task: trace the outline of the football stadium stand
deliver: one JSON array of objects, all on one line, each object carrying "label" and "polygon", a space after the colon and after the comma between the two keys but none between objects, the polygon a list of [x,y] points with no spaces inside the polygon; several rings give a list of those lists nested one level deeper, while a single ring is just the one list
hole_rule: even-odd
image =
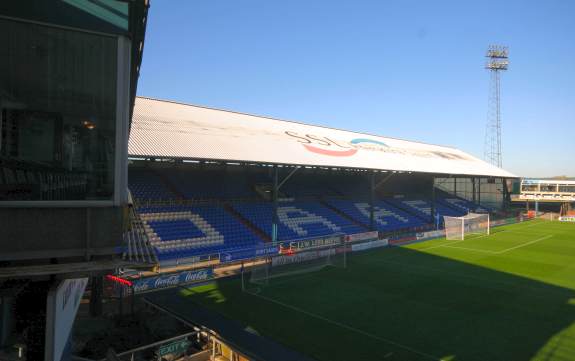
[{"label": "football stadium stand", "polygon": [[139,97],[135,107],[129,147],[130,158],[129,185],[137,212],[140,216],[150,243],[162,264],[179,264],[205,256],[263,247],[273,242],[313,239],[335,235],[349,235],[377,231],[381,237],[434,229],[442,225],[436,221],[443,216],[459,216],[472,212],[488,212],[492,210],[438,188],[435,177],[487,177],[504,179],[514,176],[457,149],[320,127]]},{"label": "football stadium stand", "polygon": [[[190,177],[196,170],[160,169],[154,170],[131,167],[130,172],[130,185],[138,212],[143,223],[151,245],[155,250],[159,261],[164,265],[185,263],[203,256],[264,246],[272,239],[273,203],[253,190],[258,186],[272,181],[264,172],[247,176],[240,174],[229,174],[221,170],[208,170],[212,178],[201,180]],[[278,204],[278,242],[318,238],[336,234],[349,235],[370,231],[370,205],[361,186],[366,183],[363,176],[337,176],[330,182],[320,177],[320,186],[316,183],[317,175],[308,174],[292,178],[295,185],[282,190],[284,196]],[[398,195],[378,197],[374,203],[374,229],[385,234],[432,229],[434,223],[432,219],[432,200],[423,196]],[[471,211],[478,212],[487,209],[469,201],[438,190],[435,212],[440,216],[461,216]]]}]

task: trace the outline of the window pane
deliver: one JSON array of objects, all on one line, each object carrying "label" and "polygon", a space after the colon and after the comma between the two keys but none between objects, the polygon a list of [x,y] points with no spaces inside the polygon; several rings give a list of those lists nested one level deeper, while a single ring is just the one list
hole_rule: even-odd
[{"label": "window pane", "polygon": [[540,187],[541,192],[555,192],[556,190],[556,185],[550,184],[541,184]]},{"label": "window pane", "polygon": [[113,195],[116,121],[116,104],[117,42],[115,38],[27,23],[0,19],[0,117],[0,200],[96,200],[111,199]]},{"label": "window pane", "polygon": [[538,191],[538,185],[534,184],[524,184],[522,188],[523,191],[531,192],[536,191]]}]

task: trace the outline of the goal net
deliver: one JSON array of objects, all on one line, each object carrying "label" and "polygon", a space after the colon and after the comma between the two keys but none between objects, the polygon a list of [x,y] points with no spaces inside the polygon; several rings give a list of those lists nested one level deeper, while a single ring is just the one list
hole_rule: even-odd
[{"label": "goal net", "polygon": [[444,220],[445,235],[447,240],[464,240],[466,235],[475,234],[490,234],[490,223],[489,214],[468,213],[468,215],[460,217],[443,216]]},{"label": "goal net", "polygon": [[289,242],[282,245],[280,254],[269,258],[265,261],[253,266],[245,275],[242,275],[242,283],[243,289],[246,289],[245,281],[260,286],[265,286],[271,284],[275,279],[287,277],[321,270],[327,267],[338,267],[345,268],[347,265],[347,252],[344,237],[340,235],[336,235],[316,240],[299,241]]}]

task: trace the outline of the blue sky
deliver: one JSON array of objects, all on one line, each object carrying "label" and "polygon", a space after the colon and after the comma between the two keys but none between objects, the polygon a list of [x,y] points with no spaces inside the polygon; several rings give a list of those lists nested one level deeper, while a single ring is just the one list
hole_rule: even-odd
[{"label": "blue sky", "polygon": [[504,44],[510,47],[510,69],[502,77],[503,167],[521,176],[575,175],[575,1],[496,1],[488,0],[474,1],[292,0],[288,1],[232,0],[156,0],[151,2],[142,69],[137,92],[141,95],[389,136],[458,147],[479,157],[483,156],[484,133],[487,114],[489,75],[483,68],[488,44]]}]

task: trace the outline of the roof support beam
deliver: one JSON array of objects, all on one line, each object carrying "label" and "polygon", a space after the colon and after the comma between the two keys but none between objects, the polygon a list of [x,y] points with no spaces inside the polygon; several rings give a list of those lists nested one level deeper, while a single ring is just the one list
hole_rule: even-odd
[{"label": "roof support beam", "polygon": [[457,196],[457,182],[458,178],[456,176],[454,179],[454,195]]},{"label": "roof support beam", "polygon": [[505,178],[501,178],[502,185],[503,199],[503,203],[502,205],[504,210],[506,210],[507,209],[510,202],[511,201],[509,191],[507,186],[507,182]]},{"label": "roof support beam", "polygon": [[385,183],[392,177],[394,173],[389,173],[381,179],[376,183],[376,172],[372,171],[370,175],[370,199],[369,203],[370,215],[370,231],[374,231],[377,230],[375,223],[375,218],[374,214],[375,210],[375,206],[376,190],[382,186]]},{"label": "roof support beam", "polygon": [[[278,190],[283,186],[296,171],[300,169],[300,167],[296,167],[279,183],[278,188]],[[277,170],[277,167],[276,168]]]},{"label": "roof support beam", "polygon": [[371,172],[370,183],[370,204],[369,202],[370,208],[369,206],[370,212],[370,231],[374,231],[376,230],[375,225],[374,212],[375,192],[376,188],[375,181],[375,172]]},{"label": "roof support beam", "polygon": [[[391,177],[395,174],[391,172],[389,173],[375,185],[375,189],[377,189],[391,178]],[[376,174],[374,173],[373,173],[374,175]]]},{"label": "roof support beam", "polygon": [[476,203],[476,179],[474,176],[472,179],[472,199],[473,203]]},{"label": "roof support beam", "polygon": [[272,242],[273,244],[277,243],[278,239],[278,191],[279,193],[278,176],[279,170],[277,166],[274,166],[273,175],[272,204],[273,209],[272,218]]},{"label": "roof support beam", "polygon": [[434,222],[436,230],[437,229],[439,228],[439,218],[437,217],[436,210],[436,192],[435,181],[435,177],[432,177],[431,202],[431,212],[432,222]]},{"label": "roof support beam", "polygon": [[481,179],[483,178],[479,178],[478,181],[478,190],[476,191],[478,191],[477,195],[478,193],[478,203],[481,207],[481,182],[482,184]]}]

